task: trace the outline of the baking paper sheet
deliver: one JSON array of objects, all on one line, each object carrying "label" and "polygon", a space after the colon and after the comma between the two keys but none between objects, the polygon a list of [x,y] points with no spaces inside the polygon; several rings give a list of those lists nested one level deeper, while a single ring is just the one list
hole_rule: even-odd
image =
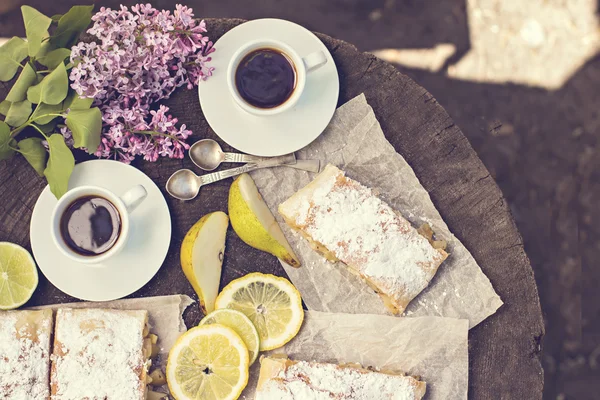
[{"label": "baking paper sheet", "polygon": [[[365,367],[372,366],[417,376],[427,383],[427,400],[467,399],[468,383],[468,321],[450,318],[433,317],[399,318],[381,315],[325,313],[314,311],[306,311],[304,323],[298,335],[282,349],[274,350],[270,354],[287,354],[291,359],[300,360],[339,363],[359,363]],[[253,400],[260,367],[258,360],[252,367],[248,386],[243,393],[242,399]]]},{"label": "baking paper sheet", "polygon": [[[383,199],[417,227],[426,222],[432,226],[437,238],[447,240],[450,256],[442,265],[430,284],[408,307],[405,314],[409,316],[438,316],[468,319],[471,328],[495,312],[503,304],[491,284],[467,249],[450,231],[409,165],[386,139],[374,114],[363,95],[359,95],[338,109],[328,127],[321,136],[307,147],[297,152],[298,159],[318,159],[335,165],[345,171],[348,176],[377,191]],[[306,241],[288,227],[276,211],[280,204],[313,179],[314,174],[289,168],[260,169],[251,173],[264,199],[275,215],[291,245],[301,260],[302,266],[297,269],[284,264],[285,269],[295,286],[299,289],[308,308],[317,311],[346,313],[389,314],[378,295],[340,263],[332,264],[311,249]]]}]

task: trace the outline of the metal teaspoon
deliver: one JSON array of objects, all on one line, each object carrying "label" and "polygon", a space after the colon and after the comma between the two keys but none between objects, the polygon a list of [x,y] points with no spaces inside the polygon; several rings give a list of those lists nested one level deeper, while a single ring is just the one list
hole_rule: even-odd
[{"label": "metal teaspoon", "polygon": [[172,174],[166,184],[166,189],[169,194],[174,197],[181,200],[192,200],[198,195],[199,191],[202,186],[258,169],[272,167],[289,164],[296,162],[295,156],[292,154],[277,157],[273,157],[261,162],[248,164],[235,168],[229,169],[199,176],[189,169],[181,169]]},{"label": "metal teaspoon", "polygon": [[[201,169],[205,171],[212,171],[220,166],[221,162],[242,163],[255,163],[269,160],[273,157],[263,157],[245,154],[224,152],[219,144],[215,141],[211,139],[203,139],[194,143],[189,150],[189,156],[193,163]],[[320,160],[298,160],[296,164],[291,164],[286,166],[311,172],[320,172]]]}]

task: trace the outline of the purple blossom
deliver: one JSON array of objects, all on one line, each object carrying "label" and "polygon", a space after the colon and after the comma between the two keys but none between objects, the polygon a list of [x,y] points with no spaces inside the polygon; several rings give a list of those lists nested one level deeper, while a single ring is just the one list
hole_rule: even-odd
[{"label": "purple blossom", "polygon": [[[87,32],[96,37],[97,42],[79,43],[72,48],[71,61],[75,64],[70,73],[71,86],[81,97],[94,98],[94,105],[100,107],[103,114],[103,129],[101,142],[95,155],[102,158],[112,158],[128,163],[138,155],[149,161],[155,161],[160,157],[183,158],[185,150],[190,147],[184,142],[192,133],[183,125],[177,128],[177,119],[168,114],[169,108],[161,105],[157,110],[151,105],[168,97],[178,88],[184,86],[189,89],[211,76],[213,69],[207,65],[211,60],[210,54],[214,52],[213,43],[203,34],[207,32],[205,22],[194,19],[192,8],[177,4],[174,12],[156,10],[149,4],[137,4],[129,8],[122,6],[117,10],[103,7],[92,18],[94,24]],[[66,138],[70,138],[71,133],[65,128],[61,131]]]}]

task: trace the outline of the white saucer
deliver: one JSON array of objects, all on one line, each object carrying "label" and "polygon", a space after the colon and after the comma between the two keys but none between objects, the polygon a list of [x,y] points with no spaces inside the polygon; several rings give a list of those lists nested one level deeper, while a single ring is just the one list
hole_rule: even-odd
[{"label": "white saucer", "polygon": [[57,201],[48,186],[43,190],[36,203],[32,216],[30,230],[31,245],[35,259],[41,271],[53,285],[71,296],[88,301],[109,301],[129,295],[144,286],[159,270],[168,252],[171,236],[171,219],[167,204],[161,192],[154,182],[140,170],[117,161],[101,160],[93,160],[76,165],[70,180],[69,189],[83,185],[93,185],[106,188],[120,195],[139,183],[149,192],[147,197],[130,216],[131,226],[130,236],[126,248],[102,265],[88,265],[80,264],[63,255],[50,238],[50,221],[53,209]]},{"label": "white saucer", "polygon": [[[247,22],[227,32],[215,44],[215,51],[210,65],[215,68],[213,75],[205,81],[199,84],[199,93],[202,110],[209,124],[219,137],[239,151],[260,156],[277,156],[294,152],[308,145],[320,135],[329,123],[336,108],[339,92],[339,77],[333,58],[325,46],[313,33],[301,26],[288,21],[276,19],[261,19]],[[311,53],[321,50],[326,54],[328,61],[324,66],[308,74],[305,89],[298,103],[293,109],[278,115],[263,117],[252,115],[242,110],[234,101],[229,92],[227,82],[227,70],[228,64],[235,51],[247,42],[266,38],[274,38],[287,44],[294,49],[303,57]]]}]

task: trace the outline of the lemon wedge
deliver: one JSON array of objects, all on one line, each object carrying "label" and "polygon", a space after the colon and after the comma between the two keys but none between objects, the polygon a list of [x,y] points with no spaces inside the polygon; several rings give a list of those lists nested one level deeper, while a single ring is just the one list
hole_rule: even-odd
[{"label": "lemon wedge", "polygon": [[258,357],[260,339],[256,328],[247,316],[240,312],[232,309],[220,309],[212,312],[203,318],[199,324],[202,325],[219,324],[230,328],[236,332],[242,339],[248,349],[249,355],[249,365],[252,365]]},{"label": "lemon wedge", "polygon": [[38,272],[33,258],[27,250],[18,245],[7,242],[0,242],[0,310],[7,310],[16,308],[24,304],[30,299],[38,284]]},{"label": "lemon wedge", "polygon": [[230,328],[217,324],[199,326],[191,329],[181,336],[170,351],[167,364],[166,375],[169,390],[176,400],[234,400],[238,398],[247,384],[249,375],[249,358],[248,351],[242,339]]},{"label": "lemon wedge", "polygon": [[260,339],[260,351],[269,350],[281,347],[295,337],[301,327],[304,317],[304,313],[300,294],[294,286],[286,279],[269,274],[251,273],[228,284],[217,297],[215,304],[216,309],[233,309],[241,312],[249,318],[257,329]]}]

